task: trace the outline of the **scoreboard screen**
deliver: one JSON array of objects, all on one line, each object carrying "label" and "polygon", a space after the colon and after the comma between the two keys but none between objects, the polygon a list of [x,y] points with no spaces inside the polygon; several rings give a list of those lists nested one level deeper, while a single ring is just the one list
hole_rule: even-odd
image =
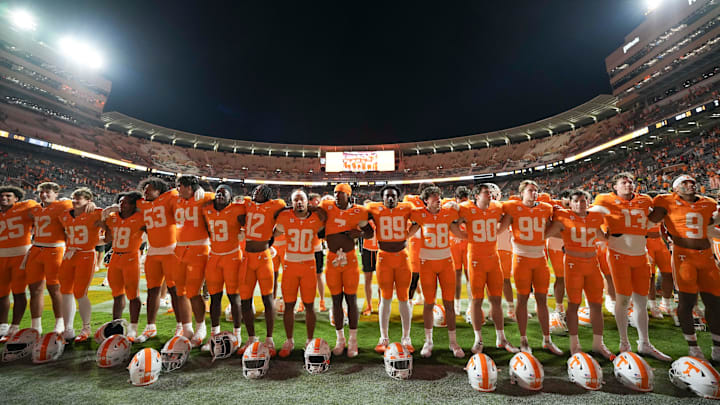
[{"label": "scoreboard screen", "polygon": [[361,152],[326,152],[326,172],[356,172],[379,171],[395,171],[395,160],[394,151],[365,151]]}]

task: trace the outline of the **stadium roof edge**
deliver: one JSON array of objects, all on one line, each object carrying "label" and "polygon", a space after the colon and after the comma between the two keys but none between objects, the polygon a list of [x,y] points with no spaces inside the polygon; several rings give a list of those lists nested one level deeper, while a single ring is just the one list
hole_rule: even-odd
[{"label": "stadium roof edge", "polygon": [[513,139],[532,139],[535,134],[552,134],[570,129],[588,120],[597,121],[597,117],[609,111],[620,111],[617,106],[618,98],[614,96],[601,94],[586,102],[569,110],[541,120],[511,128],[485,133],[457,137],[405,143],[368,145],[317,145],[287,144],[247,141],[205,136],[168,128],[143,121],[118,112],[103,112],[101,119],[106,128],[121,130],[129,135],[136,131],[151,138],[163,138],[169,142],[180,142],[188,144],[198,144],[232,150],[263,153],[274,152],[278,154],[285,152],[295,154],[333,151],[398,150],[409,153],[419,153],[441,149],[470,148],[474,146],[485,146],[495,141],[504,141],[509,144]]}]

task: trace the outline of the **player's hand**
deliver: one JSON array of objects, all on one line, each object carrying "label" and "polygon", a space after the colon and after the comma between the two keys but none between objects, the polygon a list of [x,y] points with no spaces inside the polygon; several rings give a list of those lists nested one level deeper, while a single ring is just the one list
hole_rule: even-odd
[{"label": "player's hand", "polygon": [[107,219],[111,213],[116,213],[120,211],[120,207],[118,204],[114,204],[104,209],[101,216],[103,221]]},{"label": "player's hand", "polygon": [[198,187],[198,188],[194,193],[194,198],[196,201],[200,201],[204,198],[205,192],[205,191],[202,187]]},{"label": "player's hand", "polygon": [[[89,202],[85,207],[85,213],[90,213],[94,211],[98,208],[95,204],[94,202]],[[114,205],[116,205],[115,203]],[[119,205],[118,206],[119,208]]]},{"label": "player's hand", "polygon": [[242,229],[238,235],[238,241],[242,241],[245,240],[245,231],[243,230]]},{"label": "player's hand", "polygon": [[363,235],[363,231],[358,229],[355,229],[347,231],[347,234],[350,238],[355,239],[356,239],[362,236]]}]

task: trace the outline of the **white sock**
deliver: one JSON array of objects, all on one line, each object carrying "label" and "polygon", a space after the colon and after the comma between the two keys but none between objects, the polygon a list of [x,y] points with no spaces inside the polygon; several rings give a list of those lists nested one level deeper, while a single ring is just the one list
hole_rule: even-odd
[{"label": "white sock", "polygon": [[389,322],[391,310],[391,299],[386,299],[381,297],[379,307],[379,319],[380,335],[381,339],[388,339],[388,334]]},{"label": "white sock", "polygon": [[627,327],[628,329],[628,321],[627,314],[630,297],[625,295],[617,294],[616,296],[615,315],[620,341],[622,343],[628,343]]},{"label": "white sock", "polygon": [[551,342],[551,336],[549,335],[544,335],[543,338],[544,343],[548,343]]},{"label": "white sock", "polygon": [[646,311],[648,298],[645,296],[633,293],[632,297],[634,305],[635,311],[632,312],[635,317],[637,328],[639,341],[645,343],[649,342],[649,319],[647,309]]},{"label": "white sock", "polygon": [[31,327],[37,331],[38,331],[39,334],[42,335],[42,325],[41,318],[39,317],[37,318],[32,318],[31,321]]},{"label": "white sock", "polygon": [[451,330],[453,331],[448,330],[449,343],[452,345],[453,344],[457,344],[456,334],[456,330]]},{"label": "white sock", "polygon": [[666,308],[671,309],[673,303],[672,298],[667,298],[663,297],[662,300],[663,304]]},{"label": "white sock", "polygon": [[138,324],[136,323],[131,323],[129,329],[131,334],[136,335],[137,333],[138,328]]},{"label": "white sock", "polygon": [[691,342],[697,342],[697,338],[696,334],[689,335],[685,334],[683,334],[684,337],[686,341]]},{"label": "white sock", "polygon": [[65,330],[65,326],[64,319],[61,317],[55,319],[55,327],[54,331],[59,332],[61,332]]},{"label": "white sock", "polygon": [[429,329],[425,329],[425,341],[428,342],[433,342],[433,329],[431,328]]},{"label": "white sock", "polygon": [[234,332],[235,335],[239,337],[241,336],[241,332],[242,328],[241,327],[239,328],[234,328],[233,332]]},{"label": "white sock", "polygon": [[92,307],[91,303],[87,295],[77,299],[78,303],[78,307],[82,321],[83,321],[83,327],[90,324]]},{"label": "white sock", "polygon": [[183,332],[189,332],[190,334],[194,334],[193,328],[191,322],[182,324]]},{"label": "white sock", "polygon": [[76,310],[75,298],[74,298],[73,294],[63,294],[62,305],[62,312],[66,330],[72,330],[74,327],[74,321]]},{"label": "white sock", "polygon": [[656,308],[657,306],[657,301],[653,299],[654,300],[648,300],[648,308],[651,309],[651,310]]},{"label": "white sock", "polygon": [[144,329],[149,330],[156,330],[156,325],[154,324],[147,324],[146,328]]},{"label": "white sock", "polygon": [[412,307],[409,301],[399,301],[399,311],[401,316],[402,330],[402,338],[404,339],[409,338],[411,328],[412,314]]},{"label": "white sock", "polygon": [[220,325],[216,326],[212,326],[211,329],[211,333],[212,335],[216,335],[220,333]]},{"label": "white sock", "polygon": [[357,341],[357,329],[349,329],[349,340],[353,341]]},{"label": "white sock", "polygon": [[578,335],[570,335],[569,337],[570,343],[570,347],[571,351],[576,351],[580,344],[579,345],[579,340]]},{"label": "white sock", "polygon": [[196,323],[195,327],[197,332],[204,331],[206,331],[206,326],[205,322],[196,322]]},{"label": "white sock", "polygon": [[502,343],[502,342],[506,340],[505,333],[504,335],[504,330],[500,330],[496,329],[496,345],[498,345]]},{"label": "white sock", "polygon": [[336,336],[337,340],[345,340],[344,329],[336,329]]},{"label": "white sock", "polygon": [[475,343],[483,342],[482,341],[482,331],[480,330],[474,330],[475,339]]},{"label": "white sock", "polygon": [[556,312],[564,312],[564,306],[562,302],[556,302],[555,308]]}]

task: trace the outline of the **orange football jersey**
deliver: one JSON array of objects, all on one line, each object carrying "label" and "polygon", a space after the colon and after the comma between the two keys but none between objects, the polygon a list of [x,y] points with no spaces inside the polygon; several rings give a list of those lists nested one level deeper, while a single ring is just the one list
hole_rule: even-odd
[{"label": "orange football jersey", "polygon": [[650,209],[653,205],[652,199],[647,195],[643,194],[635,194],[634,198],[630,200],[626,200],[614,193],[598,194],[593,205],[600,208],[605,215],[605,223],[610,234],[647,235],[647,219]]},{"label": "orange football jersey", "polygon": [[143,216],[145,222],[148,241],[149,245],[156,248],[170,246],[176,243],[177,237],[177,231],[175,221],[176,204],[179,197],[177,189],[172,189],[162,194],[152,201],[140,200],[137,202],[137,206]]},{"label": "orange football jersey", "polygon": [[497,250],[497,227],[504,215],[502,203],[495,201],[491,201],[488,209],[481,209],[473,201],[466,201],[460,205],[459,216],[465,219],[468,236],[468,243],[481,248],[481,250],[487,249],[493,251]]},{"label": "orange football jersey", "polygon": [[0,249],[12,248],[31,245],[33,221],[30,216],[32,209],[40,205],[35,201],[29,200],[14,203],[7,211],[0,211]]},{"label": "orange football jersey", "polygon": [[286,206],[285,202],[280,199],[269,200],[261,204],[256,203],[248,199],[243,202],[246,210],[246,224],[245,222],[246,238],[249,241],[267,241],[271,239],[275,222],[274,216],[276,212],[280,210]]},{"label": "orange football jersey", "polygon": [[327,214],[326,229],[326,235],[331,235],[357,229],[360,224],[368,221],[368,212],[365,207],[358,205],[349,205],[348,209],[342,210],[337,207],[335,201],[329,200],[321,201],[321,208],[323,208]]},{"label": "orange football jersey", "polygon": [[385,207],[383,203],[379,202],[370,202],[366,207],[372,216],[375,223],[376,232],[375,236],[379,242],[399,242],[404,241],[408,238],[407,231],[408,229],[407,224],[410,217],[411,213],[414,208],[412,204],[404,202],[398,204],[395,208],[391,209]]},{"label": "orange football jersey", "polygon": [[178,229],[177,234],[177,241],[182,243],[191,242],[203,241],[207,240],[209,236],[207,230],[202,222],[201,215],[204,204],[214,199],[214,193],[205,193],[204,198],[198,201],[194,198],[186,199],[180,197],[176,198],[175,207],[175,220]]},{"label": "orange football jersey", "polygon": [[[363,248],[367,250],[371,250],[374,251],[378,250],[378,243],[376,235],[372,238],[368,239],[363,239]],[[376,227],[373,220],[368,221],[376,234]]]},{"label": "orange football jersey", "polygon": [[668,232],[672,236],[678,236],[683,238],[696,239],[703,239],[707,238],[707,227],[712,224],[712,217],[717,208],[717,202],[710,198],[698,195],[696,201],[692,203],[686,201],[675,193],[670,194],[657,195],[653,201],[655,206],[664,208],[667,212],[664,222]]},{"label": "orange football jersey", "polygon": [[437,214],[433,214],[426,208],[416,208],[411,212],[410,220],[415,223],[421,225],[421,233],[423,240],[423,249],[434,250],[442,250],[447,249],[448,254],[450,253],[449,244],[450,224],[458,219],[459,215],[456,209],[443,206]]},{"label": "orange football jersey", "polygon": [[317,233],[324,225],[317,213],[313,213],[306,218],[298,218],[293,210],[287,210],[280,213],[276,221],[276,227],[287,237],[287,243],[286,254],[301,254],[305,255],[314,253],[314,243]]},{"label": "orange football jersey", "polygon": [[66,243],[68,248],[73,248],[81,250],[93,250],[99,244],[101,227],[98,225],[101,220],[102,214],[102,209],[98,209],[89,213],[83,213],[76,217],[71,216],[71,211],[67,211],[59,218],[64,228],[66,236],[67,234]]},{"label": "orange football jersey", "polygon": [[514,242],[524,245],[537,246],[545,245],[545,232],[547,221],[552,217],[553,209],[551,205],[543,202],[537,202],[535,206],[531,207],[525,206],[522,201],[514,200],[503,202],[503,212],[513,218],[513,222],[511,226]]},{"label": "orange football jersey", "polygon": [[65,234],[64,229],[59,219],[64,212],[72,209],[72,200],[61,200],[50,203],[46,208],[39,204],[30,210],[34,218],[34,226],[35,226],[33,243],[42,244],[56,245],[65,243]]},{"label": "orange football jersey", "polygon": [[203,217],[209,232],[212,253],[228,253],[239,249],[239,237],[242,227],[238,221],[237,217],[245,214],[245,208],[244,204],[232,203],[219,211],[211,204],[203,208]]},{"label": "orange football jersey", "polygon": [[406,202],[412,204],[414,207],[419,208],[425,207],[425,203],[424,202],[420,197],[419,195],[405,195],[402,202]]},{"label": "orange football jersey", "polygon": [[106,225],[110,230],[112,237],[112,247],[114,252],[123,253],[134,252],[138,252],[142,241],[142,235],[144,232],[145,222],[141,212],[136,212],[129,217],[124,219],[118,213],[114,213],[109,216],[106,221]]},{"label": "orange football jersey", "polygon": [[604,222],[604,215],[598,212],[588,212],[585,217],[579,216],[570,210],[562,209],[555,209],[553,216],[553,221],[561,222],[564,228],[561,234],[566,249],[573,251],[586,252],[591,252],[596,250],[596,243],[598,235],[602,233],[601,226]]}]

